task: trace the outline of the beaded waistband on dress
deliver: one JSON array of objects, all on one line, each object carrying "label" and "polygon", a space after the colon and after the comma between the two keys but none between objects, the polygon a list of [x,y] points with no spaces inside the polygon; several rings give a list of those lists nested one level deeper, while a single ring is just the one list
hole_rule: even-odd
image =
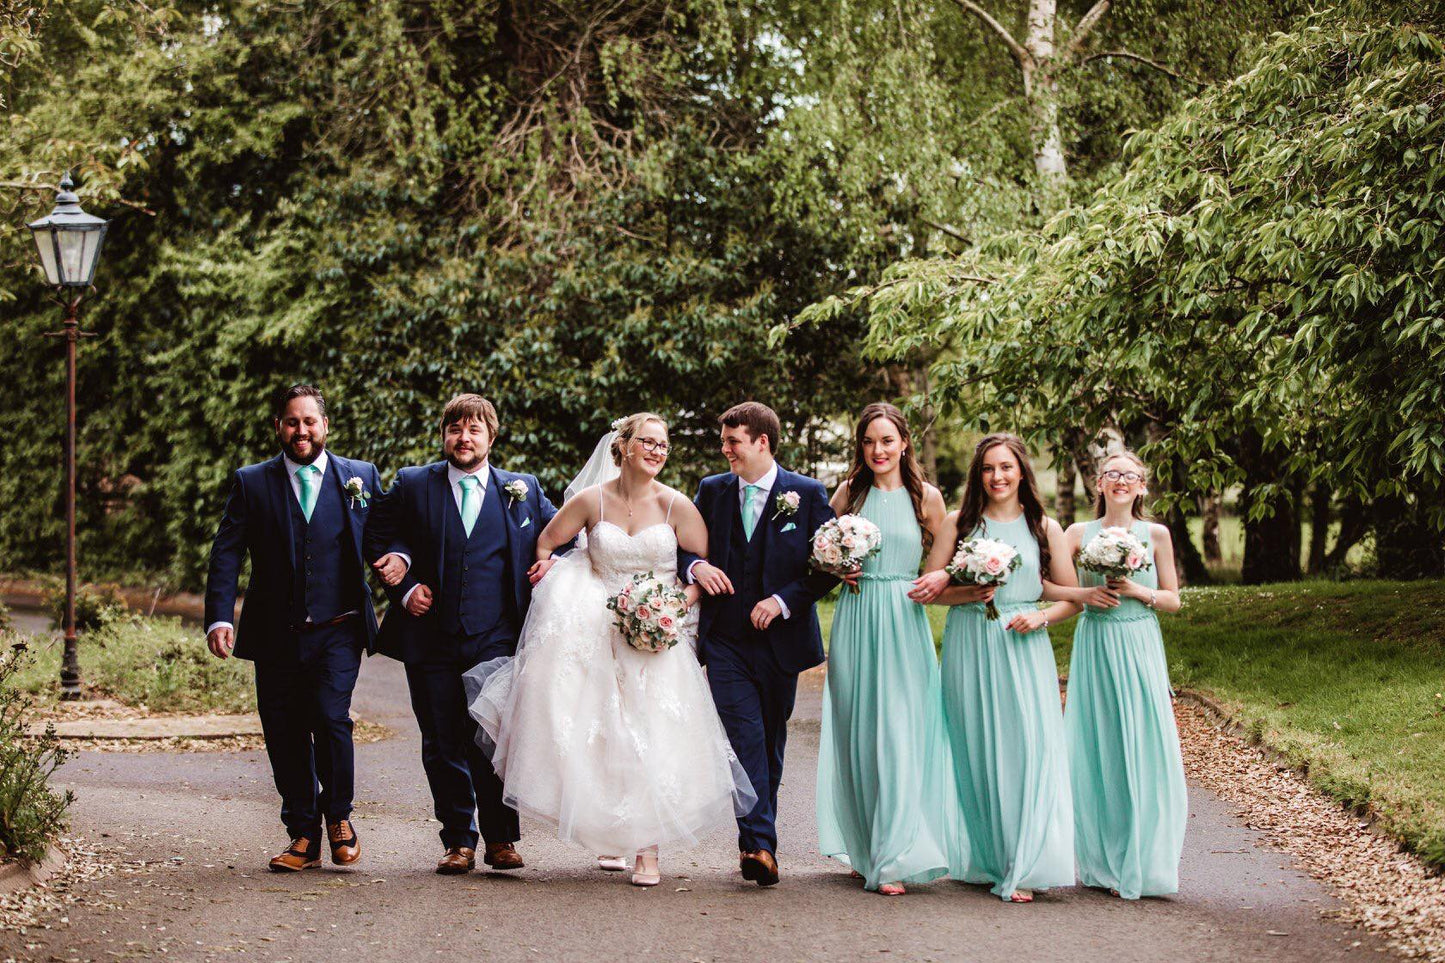
[{"label": "beaded waistband on dress", "polygon": [[1136,621],[1157,620],[1156,612],[1146,610],[1142,612],[1137,611],[1120,613],[1116,613],[1111,610],[1099,610],[1091,608],[1086,608],[1080,618],[1103,621],[1128,622]]},{"label": "beaded waistband on dress", "polygon": [[915,575],[904,573],[860,573],[858,577],[860,581],[907,581],[911,582],[918,577]]}]

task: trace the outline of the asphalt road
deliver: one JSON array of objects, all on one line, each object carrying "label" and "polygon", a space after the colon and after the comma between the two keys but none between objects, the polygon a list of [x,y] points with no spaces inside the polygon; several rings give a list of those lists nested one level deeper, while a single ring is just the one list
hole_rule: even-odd
[{"label": "asphalt road", "polygon": [[1388,959],[1380,940],[1320,917],[1332,899],[1282,855],[1267,849],[1213,796],[1191,786],[1191,817],[1178,896],[1129,903],[1083,888],[1049,892],[1027,907],[1005,904],[981,888],[941,880],[894,899],[864,892],[842,867],[816,855],[812,816],[820,699],[816,682],[801,692],[790,739],[780,825],[782,885],[764,891],[737,875],[734,836],[724,827],[695,851],[662,854],[663,885],[649,891],[631,887],[625,875],[595,871],[590,855],[548,837],[544,827],[524,825],[525,871],[440,878],[431,871],[440,852],[400,665],[382,658],[366,662],[355,702],[358,713],[396,729],[396,738],[358,748],[358,827],[365,853],[356,868],[267,874],[265,860],[285,843],[269,769],[263,753],[83,754],[60,771],[59,782],[75,789],[74,828],[110,852],[159,864],[152,871],[82,884],[88,903],[70,907],[68,925],[29,934],[0,933],[0,958],[50,960],[176,959],[424,961],[428,959],[659,960],[917,960],[1298,961]]}]

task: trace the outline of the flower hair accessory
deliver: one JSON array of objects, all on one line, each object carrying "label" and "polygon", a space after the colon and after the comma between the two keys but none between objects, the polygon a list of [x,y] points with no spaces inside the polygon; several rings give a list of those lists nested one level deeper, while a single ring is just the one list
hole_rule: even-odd
[{"label": "flower hair accessory", "polygon": [[515,479],[508,482],[503,486],[503,491],[510,497],[509,506],[525,499],[528,494],[528,488],[525,482],[519,479]]},{"label": "flower hair accessory", "polygon": [[626,419],[620,416],[619,418],[615,419],[609,424],[612,431],[620,431]]}]

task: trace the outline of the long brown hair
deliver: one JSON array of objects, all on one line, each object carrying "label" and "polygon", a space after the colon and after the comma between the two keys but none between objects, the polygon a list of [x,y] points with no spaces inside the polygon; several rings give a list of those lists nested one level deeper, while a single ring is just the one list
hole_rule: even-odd
[{"label": "long brown hair", "polygon": [[[1125,459],[1136,466],[1147,489],[1149,474],[1148,468],[1137,454],[1127,448],[1106,455],[1096,463],[1095,478],[1095,505],[1096,517],[1102,518],[1106,510],[1106,500],[1098,484],[1108,463],[1118,458]],[[1134,498],[1130,512],[1135,519],[1144,520],[1152,517],[1144,505],[1147,490]]]},{"label": "long brown hair", "polygon": [[892,404],[880,402],[870,404],[864,408],[855,427],[853,463],[845,480],[849,495],[848,513],[855,513],[860,510],[874,484],[874,473],[863,454],[863,444],[868,427],[878,418],[888,419],[898,432],[904,447],[900,459],[900,469],[904,488],[908,491],[915,516],[921,530],[925,554],[931,548],[932,534],[926,521],[923,503],[925,484],[922,470],[915,456],[908,425],[901,411]]},{"label": "long brown hair", "polygon": [[1020,467],[1019,499],[1029,528],[1039,547],[1041,577],[1047,579],[1051,557],[1048,542],[1044,508],[1026,447],[1021,439],[1011,433],[995,433],[985,437],[977,444],[968,470],[958,517],[957,532],[960,539],[966,538],[982,523],[986,524],[983,515],[987,500],[982,480],[983,460],[988,451],[1001,445],[1006,446],[1015,457]]}]

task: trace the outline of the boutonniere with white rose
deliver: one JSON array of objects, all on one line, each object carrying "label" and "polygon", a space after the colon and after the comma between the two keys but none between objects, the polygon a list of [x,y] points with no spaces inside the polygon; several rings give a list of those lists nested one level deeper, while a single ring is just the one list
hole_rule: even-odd
[{"label": "boutonniere with white rose", "polygon": [[775,511],[774,520],[780,517],[790,517],[796,514],[800,505],[800,494],[794,490],[778,493],[774,502]]},{"label": "boutonniere with white rose", "polygon": [[364,482],[360,477],[352,476],[345,483],[344,490],[349,497],[349,508],[354,509],[359,501],[364,507],[371,496],[370,492],[366,490]]},{"label": "boutonniere with white rose", "polygon": [[503,485],[503,490],[509,497],[509,507],[520,501],[526,500],[528,493],[528,487],[525,482],[519,479],[515,479]]}]

